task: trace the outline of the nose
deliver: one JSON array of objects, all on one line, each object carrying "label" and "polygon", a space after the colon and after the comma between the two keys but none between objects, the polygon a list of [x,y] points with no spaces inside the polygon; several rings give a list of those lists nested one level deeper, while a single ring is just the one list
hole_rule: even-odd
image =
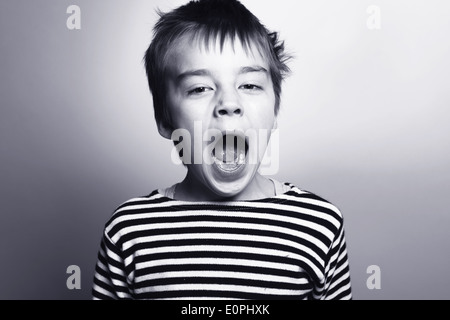
[{"label": "nose", "polygon": [[225,91],[222,91],[220,96],[216,104],[215,108],[214,113],[216,117],[233,116],[237,116],[239,117],[243,115],[243,108],[239,101],[238,93],[233,89]]}]

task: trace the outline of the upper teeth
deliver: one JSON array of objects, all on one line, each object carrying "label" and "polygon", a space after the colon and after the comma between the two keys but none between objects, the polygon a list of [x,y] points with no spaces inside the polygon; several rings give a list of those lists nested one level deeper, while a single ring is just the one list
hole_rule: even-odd
[{"label": "upper teeth", "polygon": [[240,153],[238,157],[233,158],[231,161],[227,161],[226,157],[224,157],[221,159],[220,159],[215,156],[213,156],[214,160],[216,163],[225,164],[241,164],[245,163],[245,155],[244,153]]},{"label": "upper teeth", "polygon": [[243,163],[245,156],[246,150],[245,139],[239,136],[233,135],[224,135],[222,138],[222,142],[218,141],[213,151],[213,156],[223,163],[237,163],[235,162]]}]

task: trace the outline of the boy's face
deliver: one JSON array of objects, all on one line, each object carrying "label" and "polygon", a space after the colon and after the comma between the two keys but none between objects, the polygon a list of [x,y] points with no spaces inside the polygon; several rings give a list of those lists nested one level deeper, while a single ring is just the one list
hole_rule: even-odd
[{"label": "boy's face", "polygon": [[[171,116],[172,129],[183,129],[190,137],[183,137],[184,155],[190,151],[190,163],[186,163],[188,174],[201,191],[206,187],[221,198],[234,197],[245,189],[251,192],[251,188],[257,188],[254,177],[269,140],[271,131],[276,124],[275,107],[275,97],[268,64],[255,47],[246,52],[239,40],[235,40],[234,45],[227,39],[221,51],[219,42],[206,48],[204,44],[185,37],[172,49],[168,56],[167,95],[167,107]],[[160,127],[160,133],[170,139],[173,132]],[[187,145],[190,150],[186,150]]]}]

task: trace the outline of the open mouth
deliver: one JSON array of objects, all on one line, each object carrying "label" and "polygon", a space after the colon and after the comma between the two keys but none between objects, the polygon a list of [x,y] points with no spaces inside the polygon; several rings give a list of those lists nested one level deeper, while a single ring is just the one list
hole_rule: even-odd
[{"label": "open mouth", "polygon": [[239,134],[231,133],[233,134],[224,134],[221,139],[217,141],[213,150],[212,151],[212,155],[215,164],[221,171],[230,173],[238,170],[245,165],[248,149],[248,143],[245,137]]}]

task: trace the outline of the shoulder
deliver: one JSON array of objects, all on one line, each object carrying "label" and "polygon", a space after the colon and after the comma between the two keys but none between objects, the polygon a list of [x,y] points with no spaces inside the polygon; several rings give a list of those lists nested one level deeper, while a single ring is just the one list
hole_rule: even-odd
[{"label": "shoulder", "polygon": [[113,212],[111,216],[105,225],[105,233],[112,239],[121,229],[130,228],[140,223],[140,221],[153,212],[160,210],[159,208],[167,207],[167,203],[169,203],[170,199],[161,194],[158,190],[156,190],[145,196],[135,197],[128,200],[119,205]]},{"label": "shoulder", "polygon": [[340,228],[343,223],[343,215],[340,209],[334,204],[322,197],[315,193],[298,187],[291,183],[287,182],[283,184],[289,188],[282,196],[286,203],[288,203],[293,206],[297,206],[308,212],[309,214],[314,215],[322,219],[332,222],[336,227]]}]

